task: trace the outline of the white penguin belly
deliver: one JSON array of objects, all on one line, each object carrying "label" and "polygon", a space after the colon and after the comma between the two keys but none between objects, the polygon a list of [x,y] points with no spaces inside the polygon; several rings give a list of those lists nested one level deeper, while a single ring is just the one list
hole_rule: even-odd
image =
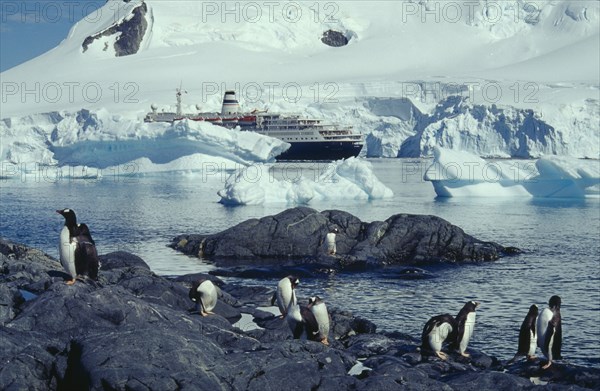
[{"label": "white penguin belly", "polygon": [[467,316],[464,327],[464,333],[459,346],[461,354],[465,352],[474,330],[476,318],[476,312],[470,312]]},{"label": "white penguin belly", "polygon": [[326,236],[326,240],[328,251],[331,253],[335,253],[336,251],[336,234],[334,233],[328,233]]},{"label": "white penguin belly", "polygon": [[530,356],[534,356],[535,354],[536,349],[537,345],[537,338],[536,333],[535,333],[532,331],[530,331],[530,342],[528,354]]},{"label": "white penguin belly", "polygon": [[63,267],[68,274],[70,274],[72,278],[76,278],[75,257],[75,253],[76,243],[70,240],[70,235],[69,230],[65,225],[61,231],[60,235],[59,250],[59,255],[60,261]]},{"label": "white penguin belly", "polygon": [[452,326],[448,323],[443,323],[438,326],[433,328],[433,330],[429,333],[428,338],[429,345],[434,352],[441,352],[443,343],[452,331]]},{"label": "white penguin belly", "polygon": [[543,354],[547,356],[547,352],[544,347],[544,343],[549,321],[553,318],[553,313],[550,309],[546,308],[542,312],[539,316],[537,322],[537,343],[538,347],[542,350]]},{"label": "white penguin belly", "polygon": [[320,303],[313,306],[311,310],[317,322],[319,330],[319,337],[322,339],[327,338],[329,334],[329,327],[330,329],[329,321],[329,317],[327,309],[325,303]]},{"label": "white penguin belly", "polygon": [[303,321],[299,305],[294,304],[289,307],[286,317],[286,320],[292,332],[295,333],[296,328],[300,325],[302,325],[302,333],[300,339],[307,340],[306,329],[303,325]]},{"label": "white penguin belly", "polygon": [[216,289],[214,285],[211,281],[208,280],[203,282],[198,286],[197,291],[201,293],[201,298],[203,307],[206,312],[212,311],[216,305],[217,299],[217,293]]},{"label": "white penguin belly", "polygon": [[286,278],[279,282],[277,292],[277,300],[278,306],[282,314],[286,313],[288,306],[296,304],[295,297],[293,294],[293,291],[290,280]]}]

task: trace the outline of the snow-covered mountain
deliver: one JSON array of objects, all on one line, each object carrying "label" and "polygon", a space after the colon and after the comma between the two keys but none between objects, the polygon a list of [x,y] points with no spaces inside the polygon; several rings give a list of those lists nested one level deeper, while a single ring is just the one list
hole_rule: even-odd
[{"label": "snow-covered mountain", "polygon": [[[210,2],[142,0],[108,0],[105,6],[75,24],[64,41],[51,51],[2,73],[1,160],[10,162],[81,163],[66,160],[60,151],[109,140],[113,150],[121,142],[138,151],[149,145],[141,141],[172,134],[164,128],[159,131],[139,123],[153,102],[164,109],[173,109],[175,88],[184,85],[184,111],[218,110],[225,89],[235,89],[245,109],[268,107],[272,111],[293,111],[350,124],[367,136],[367,147],[363,155],[389,157],[431,155],[434,145],[489,156],[527,157],[554,154],[600,158],[599,100],[600,36],[600,0],[446,2],[431,0],[311,2]],[[88,111],[99,120],[94,133],[78,113]],[[153,158],[162,161],[182,158],[182,151]],[[67,119],[70,137],[57,139]],[[188,153],[200,152],[190,147]]]}]

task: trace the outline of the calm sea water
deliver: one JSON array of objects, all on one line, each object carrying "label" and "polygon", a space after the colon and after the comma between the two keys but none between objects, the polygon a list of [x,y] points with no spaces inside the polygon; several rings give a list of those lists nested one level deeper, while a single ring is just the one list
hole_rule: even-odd
[{"label": "calm sea water", "polygon": [[[502,359],[510,359],[516,350],[519,326],[532,303],[544,308],[550,296],[558,293],[563,299],[563,356],[570,363],[600,367],[600,202],[597,198],[581,200],[536,200],[524,198],[469,198],[437,199],[430,183],[421,180],[425,162],[411,160],[384,159],[371,161],[377,177],[394,191],[394,198],[369,202],[359,201],[332,201],[309,205],[317,210],[338,209],[352,213],[364,221],[383,220],[396,213],[434,214],[448,220],[476,237],[523,249],[524,254],[484,265],[470,266],[452,266],[429,268],[438,278],[412,281],[383,278],[374,274],[339,274],[328,279],[302,279],[298,292],[300,297],[318,294],[331,306],[337,306],[373,320],[381,330],[396,330],[418,336],[429,317],[446,312],[456,314],[467,299],[481,302],[471,346]],[[223,186],[227,174],[186,173],[163,174],[133,178],[112,176],[106,172],[101,180],[57,180],[33,174],[0,182],[0,236],[40,248],[56,258],[58,236],[64,220],[53,211],[70,206],[76,211],[80,221],[89,224],[101,254],[117,250],[129,251],[142,256],[158,275],[175,275],[210,270],[212,266],[202,260],[181,255],[166,247],[172,237],[181,233],[215,233],[247,219],[277,213],[290,206],[283,204],[259,206],[226,207],[218,203],[217,191]],[[316,177],[325,165],[315,164],[277,164],[273,170],[275,178]],[[226,280],[250,284],[276,286],[276,280]]]}]

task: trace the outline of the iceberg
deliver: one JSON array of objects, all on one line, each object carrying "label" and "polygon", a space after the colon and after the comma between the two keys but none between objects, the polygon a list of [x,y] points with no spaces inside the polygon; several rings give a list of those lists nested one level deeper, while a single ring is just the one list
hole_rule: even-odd
[{"label": "iceberg", "polygon": [[543,157],[534,162],[513,160],[499,161],[487,161],[480,157],[471,153],[435,147],[433,151],[434,159],[424,175],[424,180],[431,182],[438,197],[535,197],[552,198],[580,198],[590,195],[597,195],[600,182],[600,160],[585,160],[562,156],[549,156]]},{"label": "iceberg", "polygon": [[57,112],[5,120],[0,121],[0,160],[2,164],[1,176],[10,177],[44,167],[51,167],[61,175],[75,178],[100,177],[103,170],[112,174],[124,171],[125,176],[136,173],[183,169],[188,170],[201,170],[208,165],[230,168],[234,166],[273,161],[275,157],[289,148],[289,144],[280,140],[255,133],[228,129],[204,122],[185,120],[168,123],[145,123],[140,120],[110,113],[102,109],[97,111],[81,110],[77,112]]},{"label": "iceberg", "polygon": [[300,176],[290,179],[277,179],[272,173],[270,164],[257,164],[239,169],[227,179],[224,189],[220,190],[218,194],[221,198],[220,202],[229,205],[256,205],[270,203],[307,204],[316,201],[338,199],[367,200],[389,198],[393,196],[393,192],[374,175],[371,164],[367,161],[360,158],[350,158],[330,163],[315,180]]}]

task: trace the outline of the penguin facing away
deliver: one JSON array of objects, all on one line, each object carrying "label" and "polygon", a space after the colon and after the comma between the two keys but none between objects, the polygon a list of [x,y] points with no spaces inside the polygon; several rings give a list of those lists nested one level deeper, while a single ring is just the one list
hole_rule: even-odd
[{"label": "penguin facing away", "polygon": [[62,210],[56,210],[57,213],[62,215],[65,219],[65,224],[61,231],[59,239],[59,255],[60,261],[65,270],[72,278],[66,282],[69,286],[75,283],[77,276],[86,276],[93,280],[97,280],[98,276],[99,263],[96,246],[87,225],[77,223],[75,212],[71,209],[66,208]]},{"label": "penguin facing away", "polygon": [[335,255],[337,250],[336,249],[336,233],[337,235],[339,229],[335,228],[326,234],[326,237],[327,251],[329,255]]},{"label": "penguin facing away", "polygon": [[537,305],[534,304],[530,306],[529,311],[521,325],[519,335],[518,349],[516,355],[508,362],[510,363],[514,362],[519,356],[526,356],[529,361],[535,359],[535,353],[537,340],[536,323],[539,311]]},{"label": "penguin facing away", "polygon": [[539,316],[537,322],[537,345],[541,348],[542,352],[548,359],[548,363],[542,366],[542,369],[546,369],[551,366],[553,360],[562,358],[561,354],[562,340],[562,329],[560,308],[561,306],[561,298],[555,295],[550,298],[549,303],[549,308],[545,308]]},{"label": "penguin facing away", "polygon": [[476,318],[476,310],[480,303],[473,301],[468,301],[458,313],[455,319],[457,327],[457,331],[454,348],[458,350],[461,355],[468,358],[471,354],[465,353],[474,330]]},{"label": "penguin facing away", "polygon": [[314,316],[317,324],[317,330],[314,334],[314,340],[319,341],[325,345],[329,345],[328,338],[330,327],[330,320],[328,312],[326,306],[324,302],[319,296],[309,298],[309,306],[308,307]]},{"label": "penguin facing away", "polygon": [[292,305],[297,304],[295,295],[294,290],[300,282],[298,278],[294,276],[290,275],[280,280],[278,284],[276,293],[272,296],[271,305],[274,305],[276,300],[278,306],[281,313],[281,317],[285,318],[288,308]]},{"label": "penguin facing away", "polygon": [[217,303],[218,295],[216,288],[210,280],[201,279],[201,280],[194,282],[189,292],[189,298],[196,304],[196,308],[199,310],[201,316],[206,316],[213,313],[212,311],[215,307]]},{"label": "penguin facing away", "polygon": [[447,342],[453,343],[456,339],[457,331],[458,328],[455,320],[453,316],[449,314],[443,314],[430,318],[424,327],[421,340],[421,353],[429,355],[433,353],[442,360],[447,360],[447,354],[441,351],[444,343]]}]

